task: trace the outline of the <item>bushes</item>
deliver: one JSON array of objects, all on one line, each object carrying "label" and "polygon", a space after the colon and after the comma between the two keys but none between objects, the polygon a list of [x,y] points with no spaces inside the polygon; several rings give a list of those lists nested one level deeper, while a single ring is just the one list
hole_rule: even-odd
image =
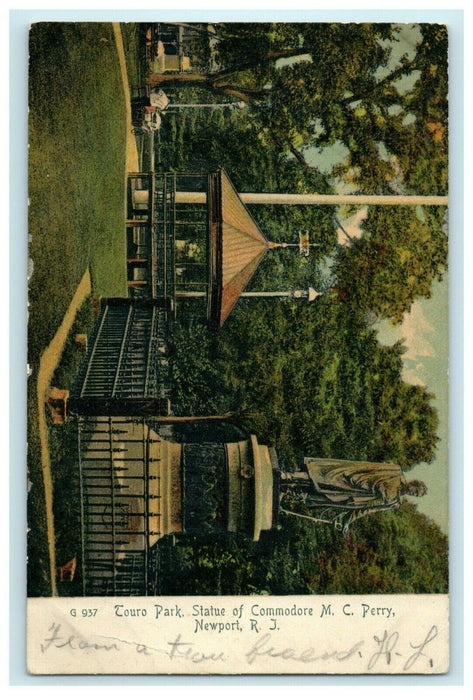
[{"label": "bushes", "polygon": [[231,534],[209,537],[178,536],[174,547],[171,538],[164,538],[154,549],[160,563],[157,595],[256,595],[349,594],[446,593],[448,589],[448,548],[446,536],[411,504],[405,502],[398,511],[375,514],[355,522],[347,538],[327,525],[314,523],[291,517],[284,517],[281,530],[263,532],[259,542],[252,542],[241,535]]}]

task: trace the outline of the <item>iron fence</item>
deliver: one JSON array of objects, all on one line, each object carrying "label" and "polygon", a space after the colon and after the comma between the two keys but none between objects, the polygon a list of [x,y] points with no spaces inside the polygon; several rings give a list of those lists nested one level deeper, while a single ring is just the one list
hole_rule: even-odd
[{"label": "iron fence", "polygon": [[81,507],[82,565],[83,593],[88,596],[103,595],[123,596],[152,594],[156,586],[156,561],[150,561],[150,549],[161,535],[161,462],[160,439],[148,427],[143,419],[107,416],[103,417],[77,417],[77,430]]}]

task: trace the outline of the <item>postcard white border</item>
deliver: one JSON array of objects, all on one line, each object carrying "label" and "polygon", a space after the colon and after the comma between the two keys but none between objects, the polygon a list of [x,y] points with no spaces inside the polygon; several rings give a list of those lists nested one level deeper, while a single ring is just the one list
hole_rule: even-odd
[{"label": "postcard white border", "polygon": [[[11,593],[10,602],[11,627],[10,631],[11,683],[15,685],[43,684],[42,678],[26,675],[24,664],[25,652],[24,634],[25,610],[24,558],[25,544],[24,451],[26,428],[24,410],[26,399],[24,368],[26,363],[25,325],[26,313],[26,197],[26,66],[27,50],[25,39],[29,22],[43,20],[70,20],[138,21],[156,16],[157,10],[55,10],[14,10],[10,16],[10,145],[11,149],[10,180],[10,215],[14,226],[10,224],[10,288],[16,291],[11,295],[10,347],[11,351],[10,380],[15,391],[11,393],[9,409],[11,420],[11,473],[10,492],[12,507],[10,547],[12,554],[10,572]],[[301,18],[312,21],[435,21],[449,24],[451,40],[450,60],[452,72],[450,95],[452,137],[450,153],[453,165],[450,177],[451,199],[450,314],[451,338],[455,339],[450,348],[450,390],[452,399],[450,405],[450,436],[451,522],[450,539],[451,543],[452,579],[451,585],[452,661],[448,674],[418,680],[423,684],[458,685],[462,683],[463,581],[463,476],[462,472],[463,442],[462,422],[463,370],[463,238],[463,181],[462,177],[463,149],[463,16],[462,10],[383,10],[358,9],[282,12],[272,12],[272,19],[283,22]],[[225,12],[213,10],[204,13],[220,19],[236,18],[257,21],[269,18],[267,10],[238,15],[238,10],[230,9]],[[183,12],[177,8],[174,12],[159,11],[159,16],[170,20]],[[191,10],[187,15],[190,20],[202,19],[202,12]],[[104,681],[108,685],[127,681],[123,677],[115,679],[109,676]],[[348,683],[347,679],[333,677],[330,682]],[[78,678],[74,682],[88,684],[91,679]],[[325,684],[325,678],[317,678],[317,684]],[[101,684],[101,678],[94,678],[94,684]],[[349,684],[357,685],[357,679],[350,679]],[[364,684],[370,684],[374,679],[369,677]],[[376,683],[384,685],[383,678]],[[405,678],[397,681],[404,684]]]}]

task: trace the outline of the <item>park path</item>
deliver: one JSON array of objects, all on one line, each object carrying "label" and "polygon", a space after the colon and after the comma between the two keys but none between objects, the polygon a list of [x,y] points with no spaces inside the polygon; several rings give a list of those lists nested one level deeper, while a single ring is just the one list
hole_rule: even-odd
[{"label": "park path", "polygon": [[[77,313],[82,304],[92,291],[90,274],[88,269],[84,274],[63,319],[52,340],[41,356],[39,366],[37,380],[37,388],[39,435],[41,446],[41,461],[44,489],[51,586],[51,596],[57,596],[56,573],[55,536],[53,508],[53,485],[49,444],[48,421],[46,413],[46,405],[52,377],[61,358],[65,343]],[[136,140],[132,133],[130,94],[123,41],[119,23],[112,23],[124,92],[124,100],[126,108],[126,148],[125,183],[128,171],[138,171],[139,163]]]},{"label": "park path", "polygon": [[56,583],[56,568],[54,522],[53,513],[53,486],[49,445],[48,425],[46,411],[46,403],[52,377],[61,357],[63,349],[77,312],[82,304],[91,292],[91,281],[88,269],[82,277],[64,317],[52,340],[41,356],[38,370],[37,383],[39,434],[41,446],[41,460],[45,497],[46,519],[50,567],[51,587],[53,596],[57,594]]},{"label": "park path", "polygon": [[115,40],[120,66],[126,109],[126,171],[125,176],[128,171],[135,172],[139,170],[139,161],[136,140],[132,132],[132,121],[130,92],[122,33],[118,22],[112,23]]}]

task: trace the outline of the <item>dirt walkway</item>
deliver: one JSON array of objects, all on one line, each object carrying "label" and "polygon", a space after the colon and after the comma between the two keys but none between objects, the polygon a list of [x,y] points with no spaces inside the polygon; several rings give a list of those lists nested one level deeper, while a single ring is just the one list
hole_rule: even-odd
[{"label": "dirt walkway", "polygon": [[132,122],[130,93],[123,41],[119,22],[112,23],[118,55],[124,92],[126,111],[126,172],[130,171],[135,172],[139,170],[139,161],[137,149],[136,140],[132,132]]},{"label": "dirt walkway", "polygon": [[55,541],[53,511],[53,489],[47,418],[45,404],[48,394],[52,377],[61,357],[67,337],[77,312],[84,301],[91,293],[91,283],[89,271],[86,271],[82,278],[66,313],[53,339],[41,356],[38,373],[37,384],[39,434],[41,445],[41,461],[44,485],[47,529],[50,564],[50,569],[52,596],[56,595],[56,580]]},{"label": "dirt walkway", "polygon": [[[91,293],[91,283],[90,274],[87,269],[81,280],[68,309],[53,339],[40,358],[37,382],[38,414],[39,418],[39,436],[41,444],[41,458],[44,486],[48,544],[50,564],[51,592],[53,596],[57,595],[56,577],[55,535],[53,511],[53,487],[50,456],[48,427],[45,403],[47,399],[51,380],[55,370],[61,358],[65,343],[77,312],[84,301]],[[113,23],[113,28],[118,55],[124,91],[126,110],[126,149],[125,182],[128,171],[138,171],[139,163],[136,141],[132,133],[130,96],[123,41],[119,23]]]}]

